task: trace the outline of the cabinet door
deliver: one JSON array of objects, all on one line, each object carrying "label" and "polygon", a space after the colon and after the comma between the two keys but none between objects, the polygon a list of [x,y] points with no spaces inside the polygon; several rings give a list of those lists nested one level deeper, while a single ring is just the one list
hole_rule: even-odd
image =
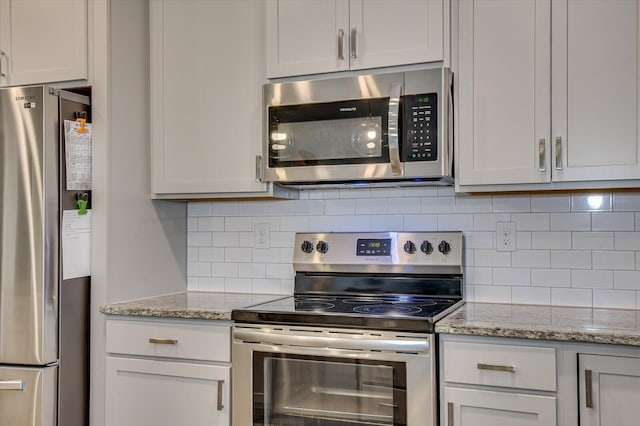
[{"label": "cabinet door", "polygon": [[351,69],[362,69],[443,60],[443,0],[350,0],[350,45],[349,52]]},{"label": "cabinet door", "polygon": [[563,181],[634,179],[640,178],[640,154],[638,136],[640,89],[638,82],[640,37],[638,24],[640,17],[640,9],[638,0],[585,1],[581,0],[555,0],[553,4],[553,82],[553,122],[554,151],[557,145],[559,160],[554,175],[554,180]]},{"label": "cabinet door", "polygon": [[220,426],[230,424],[229,385],[231,367],[116,357],[108,357],[106,365],[106,426],[173,426],[177,425]]},{"label": "cabinet door", "polygon": [[443,420],[442,425],[454,426],[552,426],[557,424],[556,411],[556,397],[512,393],[474,390],[445,387],[445,394]]},{"label": "cabinet door", "polygon": [[579,354],[580,426],[637,426],[640,418],[640,358],[630,358],[610,356],[590,355]]},{"label": "cabinet door", "polygon": [[1,0],[0,5],[0,72],[5,75],[0,81],[0,85],[21,85],[83,79],[87,79],[87,0]]},{"label": "cabinet door", "polygon": [[461,185],[475,185],[509,183],[537,183],[550,181],[549,147],[550,123],[550,0],[465,0],[459,2],[459,67],[456,80],[459,98],[457,119],[459,124],[458,143],[459,170],[457,179]]},{"label": "cabinet door", "polygon": [[267,190],[267,184],[256,181],[256,155],[261,154],[262,92],[261,86],[264,79],[264,6],[261,0],[236,1],[232,0],[205,1],[197,0],[155,0],[150,2],[151,50],[151,127],[152,153],[152,193],[157,194],[185,194],[190,195],[208,193],[261,193]]},{"label": "cabinet door", "polygon": [[266,8],[267,76],[270,78],[337,71],[349,69],[349,0],[267,0]]}]

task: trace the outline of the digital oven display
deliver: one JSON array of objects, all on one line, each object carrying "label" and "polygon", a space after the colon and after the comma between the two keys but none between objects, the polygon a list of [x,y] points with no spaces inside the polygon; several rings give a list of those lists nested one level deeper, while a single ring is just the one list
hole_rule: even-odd
[{"label": "digital oven display", "polygon": [[390,256],[391,239],[358,239],[357,241],[356,256]]}]

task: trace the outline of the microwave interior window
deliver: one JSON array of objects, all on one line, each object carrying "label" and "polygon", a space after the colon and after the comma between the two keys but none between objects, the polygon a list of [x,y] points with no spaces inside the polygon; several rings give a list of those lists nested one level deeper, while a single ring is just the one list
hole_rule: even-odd
[{"label": "microwave interior window", "polygon": [[406,390],[405,367],[403,363],[346,359],[285,354],[256,353],[254,360],[254,425],[302,426],[369,425],[391,426],[406,425]]},{"label": "microwave interior window", "polygon": [[269,167],[289,167],[315,165],[384,163],[389,162],[387,123],[389,97],[372,99],[273,107],[269,107]]}]

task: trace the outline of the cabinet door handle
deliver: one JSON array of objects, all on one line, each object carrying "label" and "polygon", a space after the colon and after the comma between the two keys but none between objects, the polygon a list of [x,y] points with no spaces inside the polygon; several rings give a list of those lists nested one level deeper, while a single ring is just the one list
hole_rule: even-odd
[{"label": "cabinet door handle", "polygon": [[401,175],[401,169],[399,151],[399,104],[402,91],[402,83],[393,83],[391,89],[390,93],[388,117],[388,137],[389,153],[392,175],[397,176]]},{"label": "cabinet door handle", "polygon": [[24,390],[24,380],[22,379],[9,379],[11,380],[6,380],[0,381],[0,390]]},{"label": "cabinet door handle", "polygon": [[4,51],[0,51],[0,78],[5,78],[7,77],[6,73],[2,72],[2,59],[7,57]]},{"label": "cabinet door handle", "polygon": [[478,363],[477,365],[477,369],[482,370],[505,372],[515,373],[516,369],[515,366],[509,365],[497,365]]},{"label": "cabinet door handle", "polygon": [[454,406],[453,402],[448,402],[447,405],[447,417],[448,421],[447,422],[447,426],[454,426],[454,418],[453,420],[454,412]]},{"label": "cabinet door handle", "polygon": [[356,39],[357,35],[357,28],[353,27],[351,30],[350,44],[351,50],[351,56],[353,59],[357,59],[357,43]]},{"label": "cabinet door handle", "polygon": [[168,338],[149,338],[149,343],[158,344],[166,344],[173,345],[178,343],[178,339]]},{"label": "cabinet door handle", "polygon": [[545,154],[546,146],[546,140],[545,138],[541,138],[538,143],[539,163],[539,171],[541,172],[545,172],[546,170],[546,158]]},{"label": "cabinet door handle", "polygon": [[341,27],[338,31],[338,60],[344,60],[344,31]]},{"label": "cabinet door handle", "polygon": [[593,408],[593,397],[592,376],[592,370],[588,369],[585,369],[585,404],[587,408]]},{"label": "cabinet door handle", "polygon": [[560,137],[556,137],[555,140],[555,169],[557,170],[561,170],[563,169],[562,160],[562,138]]},{"label": "cabinet door handle", "polygon": [[222,411],[224,407],[223,402],[222,394],[223,390],[224,380],[219,380],[217,384],[218,389],[217,390],[217,411]]}]

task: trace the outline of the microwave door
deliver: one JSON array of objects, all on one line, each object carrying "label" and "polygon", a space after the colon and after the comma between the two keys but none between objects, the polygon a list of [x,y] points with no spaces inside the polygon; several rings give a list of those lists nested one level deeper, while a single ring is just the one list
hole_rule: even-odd
[{"label": "microwave door", "polygon": [[389,156],[391,168],[391,172],[393,176],[398,176],[402,175],[402,171],[400,159],[399,140],[399,132],[400,116],[399,112],[400,102],[400,98],[402,94],[402,83],[393,83],[391,89],[391,93],[389,101],[388,124]]}]

